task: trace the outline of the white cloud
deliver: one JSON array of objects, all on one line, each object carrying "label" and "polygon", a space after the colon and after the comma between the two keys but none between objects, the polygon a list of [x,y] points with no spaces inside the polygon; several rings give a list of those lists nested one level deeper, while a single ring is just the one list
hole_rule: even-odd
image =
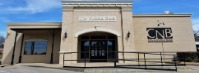
[{"label": "white cloud", "polygon": [[1,35],[5,37],[6,37],[6,31],[4,31],[0,30],[0,35]]},{"label": "white cloud", "polygon": [[34,13],[44,12],[54,8],[58,8],[61,7],[61,0],[25,0],[25,5],[23,6],[9,7],[5,8],[4,7],[5,11],[13,13],[19,13],[23,12]]},{"label": "white cloud", "polygon": [[16,4],[16,5],[3,4],[3,2],[0,2],[0,7],[1,5],[0,10],[0,12],[1,14],[6,13],[6,14],[11,13],[25,13],[23,12],[28,13],[33,13],[31,14],[43,12],[56,8],[61,8],[61,1],[133,1],[131,0],[21,0],[25,2],[23,5],[17,5],[19,0],[15,0],[17,1],[12,1],[12,3],[10,4]]},{"label": "white cloud", "polygon": [[195,18],[197,19],[192,19],[193,29],[195,31],[199,31],[199,18]]}]

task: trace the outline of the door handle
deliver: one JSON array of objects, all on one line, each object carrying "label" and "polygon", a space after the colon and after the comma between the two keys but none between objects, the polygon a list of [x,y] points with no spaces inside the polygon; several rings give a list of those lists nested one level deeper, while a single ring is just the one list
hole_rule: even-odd
[{"label": "door handle", "polygon": [[91,50],[91,56],[95,56],[94,50]]}]

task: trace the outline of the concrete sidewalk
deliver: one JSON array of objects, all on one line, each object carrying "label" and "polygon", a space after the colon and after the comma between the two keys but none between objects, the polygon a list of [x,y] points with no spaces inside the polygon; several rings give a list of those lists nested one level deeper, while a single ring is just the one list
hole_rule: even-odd
[{"label": "concrete sidewalk", "polygon": [[0,73],[198,73],[199,71],[199,66],[179,66],[178,68],[178,72],[174,71],[166,70],[149,70],[141,69],[125,68],[61,68],[61,66],[59,65],[53,65],[46,67],[41,67],[47,64],[40,64],[40,66],[31,66],[28,64],[24,65],[26,64],[20,65],[22,64],[16,64],[18,65],[8,66],[7,66],[0,68]]},{"label": "concrete sidewalk", "polygon": [[190,66],[189,67],[182,69],[181,70],[176,72],[177,71],[170,71],[156,70],[150,70],[136,69],[118,69],[120,68],[114,69],[102,69],[104,68],[100,69],[86,69],[85,68],[84,73],[198,73],[199,71],[199,67],[198,66],[196,67],[194,66],[190,67],[194,69],[191,69],[189,68]]},{"label": "concrete sidewalk", "polygon": [[58,69],[46,68],[34,67],[20,66],[9,66],[1,68],[0,69],[0,73],[84,73],[82,72],[73,71]]}]

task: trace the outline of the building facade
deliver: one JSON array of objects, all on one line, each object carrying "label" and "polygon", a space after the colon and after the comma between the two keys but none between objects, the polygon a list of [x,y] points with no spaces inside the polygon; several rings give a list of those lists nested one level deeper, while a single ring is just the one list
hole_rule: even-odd
[{"label": "building facade", "polygon": [[[63,65],[63,63],[70,64],[74,64],[81,63],[85,58],[87,62],[111,62],[116,58],[120,64],[124,62],[118,60],[119,59],[125,59],[136,58],[137,56],[136,54],[128,53],[120,53],[123,52],[195,52],[196,48],[193,34],[192,29],[191,14],[174,14],[169,12],[162,14],[132,14],[132,2],[97,2],[72,2],[62,1],[63,13],[62,22],[54,22],[22,23],[8,23],[7,28],[7,35],[5,43],[5,47],[3,57],[3,64],[28,63],[55,63]],[[65,60],[66,59],[75,60],[77,61],[63,61],[63,56]]]}]

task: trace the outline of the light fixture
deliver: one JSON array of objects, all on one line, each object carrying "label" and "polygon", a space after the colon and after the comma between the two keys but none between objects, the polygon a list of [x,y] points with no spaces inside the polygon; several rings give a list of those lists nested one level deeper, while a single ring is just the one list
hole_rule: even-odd
[{"label": "light fixture", "polygon": [[129,38],[131,33],[128,31],[127,36]]},{"label": "light fixture", "polygon": [[64,34],[65,40],[67,37],[67,32],[65,32]]}]

